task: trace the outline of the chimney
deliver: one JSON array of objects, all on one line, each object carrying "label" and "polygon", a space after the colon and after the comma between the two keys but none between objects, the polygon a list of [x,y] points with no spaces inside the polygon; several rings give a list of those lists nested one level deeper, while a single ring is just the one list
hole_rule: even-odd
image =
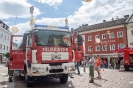
[{"label": "chimney", "polygon": [[119,18],[117,15],[116,19],[118,20]]},{"label": "chimney", "polygon": [[112,16],[112,21],[114,21],[114,18]]},{"label": "chimney", "polygon": [[88,24],[85,24],[85,26],[88,26]]},{"label": "chimney", "polygon": [[82,26],[79,26],[80,29]]},{"label": "chimney", "polygon": [[125,15],[124,18],[129,18],[129,15]]},{"label": "chimney", "polygon": [[106,20],[103,20],[103,22],[106,22]]}]

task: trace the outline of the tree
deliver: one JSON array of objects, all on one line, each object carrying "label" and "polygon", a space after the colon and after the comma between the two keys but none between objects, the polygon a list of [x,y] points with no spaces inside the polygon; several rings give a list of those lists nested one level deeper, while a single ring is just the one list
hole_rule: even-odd
[{"label": "tree", "polygon": [[8,51],[5,55],[6,58],[9,58],[10,57],[10,53]]}]

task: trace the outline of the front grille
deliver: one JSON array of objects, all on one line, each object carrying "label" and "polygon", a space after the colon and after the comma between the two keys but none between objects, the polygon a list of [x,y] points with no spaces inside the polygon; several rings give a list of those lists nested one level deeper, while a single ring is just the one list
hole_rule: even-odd
[{"label": "front grille", "polygon": [[53,69],[48,71],[50,72],[51,73],[63,72],[63,69]]},{"label": "front grille", "polygon": [[62,65],[62,63],[51,63],[50,66]]}]

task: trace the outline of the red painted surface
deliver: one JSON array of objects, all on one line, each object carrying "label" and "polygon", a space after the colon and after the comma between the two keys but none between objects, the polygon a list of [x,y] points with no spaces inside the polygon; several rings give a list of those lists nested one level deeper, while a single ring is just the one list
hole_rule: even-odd
[{"label": "red painted surface", "polygon": [[25,52],[21,50],[12,50],[12,41],[13,37],[23,37],[20,35],[13,35],[12,34],[11,39],[10,46],[11,44],[10,49],[10,58],[12,58],[12,60],[10,60],[9,64],[9,68],[12,69],[23,69],[25,56]]},{"label": "red painted surface", "polygon": [[[86,54],[106,54],[111,53],[110,48],[110,44],[115,44],[115,49],[118,49],[118,44],[123,43],[126,47],[127,43],[126,30],[126,28],[124,27],[119,27],[121,28],[116,28],[108,30],[100,31],[100,30],[96,32],[90,32],[82,35],[85,35],[85,50]],[[100,37],[100,39],[102,43],[96,43],[95,39],[95,35],[99,35]],[[123,37],[119,38],[117,38],[117,33],[118,31],[122,31],[123,33]],[[111,34],[113,32],[115,37],[110,39],[109,36],[109,34],[107,34],[107,31],[110,31]],[[103,51],[102,49],[102,45],[107,45],[107,51]],[[107,35],[107,39],[102,40],[104,39],[102,39],[102,34],[106,34]],[[100,51],[96,51],[95,46],[98,45],[100,46]],[[93,50],[92,52],[89,52],[88,49],[89,46],[92,46]],[[88,41],[88,36],[92,36],[92,41]],[[111,41],[109,43],[106,41]]]},{"label": "red painted surface", "polygon": [[130,61],[131,63],[130,58],[130,54],[133,54],[133,49],[129,48],[125,48],[117,50],[112,50],[112,52],[116,53],[117,51],[118,55],[120,55],[118,54],[123,52],[124,58],[124,65],[130,65]]},{"label": "red painted surface", "polygon": [[[35,50],[37,50],[36,57],[37,63],[59,63],[68,62],[72,62],[73,58],[73,55],[72,50],[74,49],[74,51],[76,53],[74,53],[76,57],[75,56],[75,61],[78,61],[83,58],[83,53],[82,55],[83,51],[83,45],[80,46],[81,51],[79,51],[78,52],[77,47],[74,46],[77,46],[77,43],[75,43],[75,37],[76,39],[75,35],[73,36],[72,34],[72,45],[69,47],[53,46],[48,46],[44,47],[40,46],[36,46],[35,42],[34,35],[32,35],[32,48]],[[21,37],[23,36],[18,35],[14,35],[12,36],[11,37],[11,44],[10,53],[10,57],[14,59],[12,60],[10,60],[10,69],[23,69],[24,65],[24,61],[26,58],[25,56],[27,55],[27,59],[29,59],[32,64],[32,51],[29,47],[28,49],[29,46],[27,47],[28,51],[26,55],[26,51],[20,50],[12,50],[12,41],[14,36]],[[53,52],[52,50],[50,51],[46,51],[45,49],[42,48],[48,48],[48,50],[51,48],[58,48],[62,48],[62,51],[57,51],[59,49],[56,49],[55,53],[60,52],[67,52],[69,53],[69,57],[68,60],[55,60],[57,61],[53,60],[47,60],[43,61],[42,58],[42,52]],[[75,49],[73,48],[75,48],[77,49]]]}]

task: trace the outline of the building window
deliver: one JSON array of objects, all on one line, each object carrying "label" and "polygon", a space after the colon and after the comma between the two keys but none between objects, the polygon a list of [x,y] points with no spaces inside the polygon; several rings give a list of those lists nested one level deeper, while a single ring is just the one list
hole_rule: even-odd
[{"label": "building window", "polygon": [[88,36],[88,41],[92,41],[92,36]]},{"label": "building window", "polygon": [[114,38],[114,33],[110,33],[109,36],[109,38]]},{"label": "building window", "polygon": [[3,34],[2,33],[1,38],[3,38]]},{"label": "building window", "polygon": [[2,44],[0,44],[0,48],[2,51]]},{"label": "building window", "polygon": [[118,49],[121,49],[125,47],[125,45],[121,43],[119,44],[118,45]]},{"label": "building window", "polygon": [[96,47],[96,51],[100,51],[100,46],[98,44]]},{"label": "building window", "polygon": [[7,39],[8,41],[9,39],[9,35]]},{"label": "building window", "polygon": [[115,44],[111,44],[110,46],[110,50],[115,50]]},{"label": "building window", "polygon": [[119,32],[117,32],[117,36],[118,38],[123,37],[123,32],[121,31]]},{"label": "building window", "polygon": [[89,46],[88,49],[89,52],[92,52],[93,48],[92,50],[92,46]]},{"label": "building window", "polygon": [[99,35],[95,35],[95,39],[100,38],[100,36]]},{"label": "building window", "polygon": [[7,47],[7,52],[8,50],[8,45]]},{"label": "building window", "polygon": [[107,45],[103,45],[102,49],[103,51],[107,51]]},{"label": "building window", "polygon": [[6,34],[5,36],[5,41],[6,39]]},{"label": "building window", "polygon": [[131,30],[131,35],[133,35],[133,30]]},{"label": "building window", "polygon": [[102,34],[102,39],[106,39],[107,37],[107,35],[106,34]]},{"label": "building window", "polygon": [[4,49],[2,50],[5,50],[5,46],[4,44]]}]

